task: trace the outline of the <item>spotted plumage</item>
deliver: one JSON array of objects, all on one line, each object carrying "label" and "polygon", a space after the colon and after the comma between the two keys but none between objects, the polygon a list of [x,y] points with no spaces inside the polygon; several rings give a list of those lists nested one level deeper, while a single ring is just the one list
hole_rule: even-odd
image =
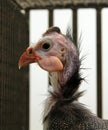
[{"label": "spotted plumage", "polygon": [[45,105],[43,117],[43,130],[108,130],[108,120],[103,120],[99,118],[95,115],[90,112],[85,106],[81,104],[78,100],[79,97],[82,96],[82,92],[79,92],[78,90],[83,79],[80,74],[80,67],[81,61],[79,58],[79,53],[77,48],[73,42],[73,40],[71,34],[70,28],[68,28],[67,33],[66,35],[62,34],[61,30],[57,27],[51,27],[44,33],[43,34],[39,41],[33,46],[28,47],[25,52],[24,52],[20,58],[19,63],[19,68],[26,65],[30,63],[34,63],[34,62],[38,63],[41,68],[49,72],[49,76],[51,87],[49,87],[49,94],[45,102]]}]

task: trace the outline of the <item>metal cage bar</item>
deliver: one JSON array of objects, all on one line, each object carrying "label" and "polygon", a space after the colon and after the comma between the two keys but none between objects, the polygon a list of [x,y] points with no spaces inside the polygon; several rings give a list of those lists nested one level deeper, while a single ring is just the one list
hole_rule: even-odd
[{"label": "metal cage bar", "polygon": [[[17,128],[23,128],[19,126],[24,123],[25,128],[27,129],[28,125],[28,97],[28,93],[29,87],[25,88],[25,83],[24,79],[20,79],[19,76],[24,77],[21,72],[21,76],[18,72],[18,77],[20,81],[20,84],[17,79],[15,79],[14,75],[12,75],[14,79],[13,81],[16,81],[18,86],[20,86],[21,80],[24,85],[23,88],[14,88],[15,82],[12,83],[9,78],[12,76],[10,74],[16,74],[15,67],[16,64],[10,63],[7,59],[5,62],[5,58],[3,56],[4,53],[6,58],[7,57],[9,52],[9,56],[13,55],[16,57],[13,57],[14,61],[17,62],[14,58],[18,58],[18,53],[15,55],[14,49],[21,52],[21,48],[24,48],[23,42],[28,44],[28,30],[25,30],[29,27],[28,26],[25,21],[29,19],[27,12],[27,18],[23,17],[25,16],[20,13],[21,9],[27,10],[28,11],[31,9],[45,9],[47,8],[49,12],[49,27],[54,25],[53,24],[53,10],[59,8],[63,9],[64,8],[68,8],[73,10],[73,38],[75,43],[77,43],[77,29],[78,31],[77,22],[77,10],[80,8],[95,8],[97,13],[96,18],[97,19],[96,24],[96,30],[97,38],[96,36],[97,42],[96,44],[97,48],[97,76],[97,115],[102,118],[102,53],[101,24],[101,11],[103,7],[108,7],[108,3],[107,0],[104,2],[100,2],[100,1],[93,3],[91,1],[87,3],[83,1],[81,4],[80,1],[77,3],[68,4],[64,5],[58,4],[49,5],[48,1],[46,6],[42,6],[39,3],[39,6],[36,6],[35,1],[33,6],[33,4],[27,5],[29,4],[25,2],[27,1],[22,0],[22,2],[19,2],[19,0],[10,0],[12,1],[6,0],[0,0],[0,18],[1,16],[0,23],[1,28],[0,33],[1,37],[0,38],[0,45],[1,49],[0,62],[2,63],[0,66],[1,71],[0,74],[0,81],[1,79],[0,86],[0,102],[1,100],[0,107],[1,122],[2,127],[0,127],[4,130],[5,130],[6,121],[10,121],[9,127],[10,126],[9,130],[11,129],[12,130],[11,124],[12,120],[16,121],[16,123],[14,126],[14,130],[16,127],[15,125],[18,125]],[[3,112],[5,113],[8,111],[6,108],[6,102],[9,106],[9,110],[14,110],[17,105],[21,105],[26,111],[26,113],[23,109],[22,112],[25,112],[25,116],[22,114],[24,116],[22,124],[20,120],[18,120],[17,115],[17,111],[14,111],[13,117],[10,116],[12,115],[7,115],[8,118],[4,117]],[[23,90],[26,90],[25,98],[24,98],[23,102],[18,96],[16,91],[20,91],[23,95]],[[15,45],[15,44],[17,38],[19,39],[22,44],[18,44],[17,49]],[[15,104],[12,107],[8,104],[8,100],[12,101]],[[8,69],[8,65],[11,65],[12,70],[10,71],[12,72],[7,71]],[[12,100],[12,94],[15,94],[17,97]],[[18,112],[22,107],[18,108],[20,109],[17,108]],[[25,76],[25,72],[29,72],[27,70],[23,73]],[[6,48],[7,44],[9,47],[9,49]],[[20,28],[16,29],[17,25]],[[3,121],[5,120],[6,118],[6,120],[3,125]],[[24,101],[25,106],[22,105]],[[10,86],[6,87],[6,85],[7,84]],[[20,23],[18,20],[20,17]],[[12,89],[12,90],[10,94],[10,89]],[[19,104],[16,104],[17,100]],[[23,38],[22,35],[22,31],[23,33]],[[27,120],[24,118],[27,117]],[[26,110],[25,105],[27,108]],[[24,6],[26,5],[27,7]],[[15,20],[13,21],[10,20]],[[5,32],[10,32],[8,33]]]},{"label": "metal cage bar", "polygon": [[49,14],[49,26],[48,24],[49,27],[53,26],[53,10],[51,9],[48,10]]},{"label": "metal cage bar", "polygon": [[97,115],[100,117],[102,117],[102,50],[101,35],[101,8],[98,8],[96,9],[97,15],[96,14],[97,19],[96,23],[97,27],[97,33],[96,31],[97,35]]},{"label": "metal cage bar", "polygon": [[73,9],[73,40],[76,45],[77,45],[77,34],[78,36],[77,31],[77,9]]},{"label": "metal cage bar", "polygon": [[[97,36],[96,38],[97,42],[96,44],[97,48],[96,53],[97,51],[97,59],[96,63],[97,67],[97,115],[100,117],[102,117],[102,50],[101,35],[101,12],[102,8],[95,8],[97,13],[96,14],[96,20],[97,18],[96,23],[96,32]],[[77,20],[78,15],[77,17],[77,12],[79,8],[75,8],[73,9],[71,8],[73,12],[73,36],[74,44],[75,42],[77,46],[77,41],[78,35],[77,31],[78,29],[77,22],[78,18]],[[53,10],[51,10],[53,9],[49,10],[49,27],[53,25]]]}]

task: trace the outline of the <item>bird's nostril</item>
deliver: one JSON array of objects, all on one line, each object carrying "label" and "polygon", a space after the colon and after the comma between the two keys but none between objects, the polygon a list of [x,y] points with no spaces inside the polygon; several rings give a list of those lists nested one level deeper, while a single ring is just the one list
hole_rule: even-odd
[{"label": "bird's nostril", "polygon": [[27,52],[28,55],[31,55],[33,53],[33,49],[31,48],[27,48],[26,52]]},{"label": "bird's nostril", "polygon": [[29,52],[29,54],[32,54],[32,49],[30,49]]}]

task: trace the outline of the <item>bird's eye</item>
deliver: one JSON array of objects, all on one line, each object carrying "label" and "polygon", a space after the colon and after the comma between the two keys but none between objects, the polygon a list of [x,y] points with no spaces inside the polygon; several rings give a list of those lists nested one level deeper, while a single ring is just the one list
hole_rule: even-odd
[{"label": "bird's eye", "polygon": [[47,51],[51,48],[52,44],[50,42],[46,42],[42,44],[41,49],[45,51]]}]

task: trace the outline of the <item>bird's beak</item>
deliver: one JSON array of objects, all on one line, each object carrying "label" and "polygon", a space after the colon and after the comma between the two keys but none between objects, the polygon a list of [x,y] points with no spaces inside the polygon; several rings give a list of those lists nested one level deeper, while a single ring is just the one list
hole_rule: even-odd
[{"label": "bird's beak", "polygon": [[34,52],[32,52],[32,48],[27,48],[25,52],[20,56],[18,64],[19,69],[20,69],[25,66],[31,63],[38,62],[36,61],[41,59],[41,57]]},{"label": "bird's beak", "polygon": [[63,70],[63,65],[61,61],[55,56],[42,57],[35,53],[37,52],[33,51],[33,48],[29,48],[31,47],[27,48],[26,50],[21,56],[19,60],[18,65],[19,69],[31,63],[37,62],[41,68],[47,71],[51,72]]}]

